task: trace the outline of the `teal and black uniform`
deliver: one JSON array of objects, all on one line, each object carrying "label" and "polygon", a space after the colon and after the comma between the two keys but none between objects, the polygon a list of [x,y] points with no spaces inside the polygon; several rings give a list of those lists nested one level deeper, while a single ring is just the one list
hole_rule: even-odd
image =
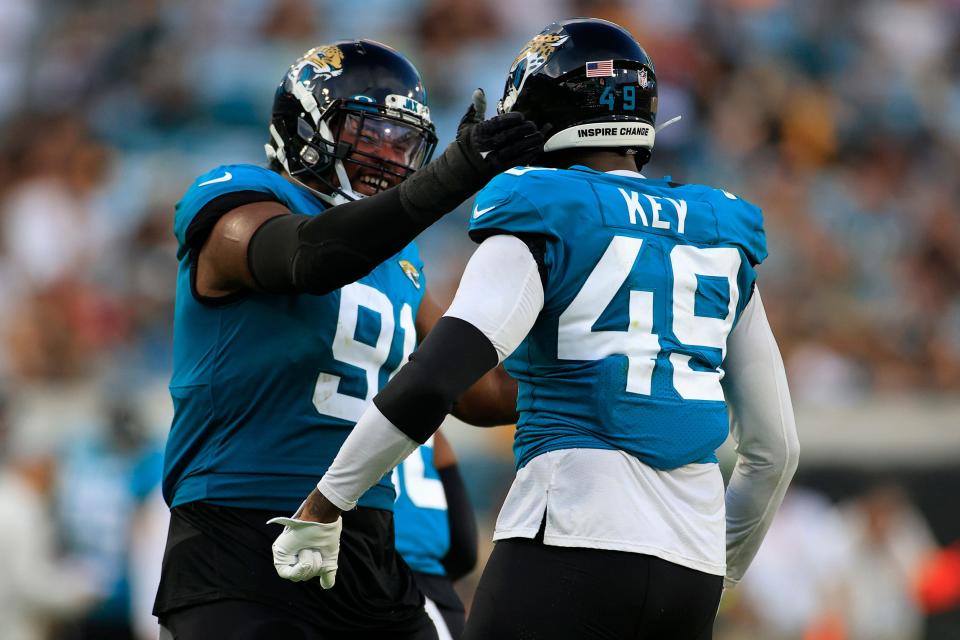
[{"label": "teal and black uniform", "polygon": [[424,293],[421,259],[413,243],[357,281],[325,295],[281,294],[245,291],[224,298],[206,299],[196,293],[196,256],[217,219],[229,210],[251,202],[276,201],[298,214],[323,215],[326,204],[311,191],[270,170],[252,165],[225,165],[198,177],[177,205],[175,220],[179,264],[174,331],[174,362],[170,390],[175,408],[164,461],[163,494],[172,509],[172,521],[155,613],[160,615],[189,605],[237,599],[303,612],[323,629],[402,628],[404,621],[423,615],[422,599],[408,570],[393,548],[392,510],[396,493],[388,475],[362,497],[359,509],[344,515],[344,534],[337,585],[328,594],[312,583],[297,584],[278,578],[272,565],[270,546],[280,529],[264,524],[271,516],[292,514],[332,462],[345,438],[370,400],[411,353],[416,343],[414,320]]},{"label": "teal and black uniform", "polygon": [[726,339],[752,295],[756,274],[754,267],[768,255],[760,209],[730,193],[707,186],[646,179],[574,166],[567,170],[517,167],[500,175],[478,194],[469,231],[476,240],[501,232],[533,240],[545,277],[543,310],[524,341],[503,364],[519,384],[518,411],[520,415],[514,447],[518,469],[540,454],[559,449],[590,448],[621,450],[657,469],[671,469],[692,463],[716,461],[715,450],[726,439],[729,428],[727,408],[720,385]]},{"label": "teal and black uniform", "polygon": [[[177,206],[175,222],[179,259],[174,340],[174,363],[170,389],[175,409],[166,452],[163,486],[165,498],[172,507],[195,501],[253,509],[273,509],[293,513],[331,462],[366,404],[412,351],[416,341],[414,321],[423,294],[422,263],[414,243],[358,281],[324,296],[247,293],[225,302],[199,300],[192,285],[196,250],[187,242],[191,225],[211,202],[228,195],[247,192],[266,195],[300,214],[322,214],[326,204],[305,188],[293,184],[273,171],[250,165],[228,165],[198,177]],[[395,492],[387,477],[360,499],[360,505],[390,510],[393,506]]]},{"label": "teal and black uniform", "polygon": [[[469,232],[477,242],[496,234],[510,234],[525,240],[540,267],[545,302],[530,332],[503,364],[518,381],[518,425],[513,448],[518,469],[564,474],[563,466],[529,464],[542,454],[560,450],[593,449],[619,451],[659,471],[698,463],[716,463],[715,449],[726,439],[729,427],[727,407],[720,383],[727,339],[753,294],[757,265],[767,256],[760,209],[732,194],[706,186],[645,179],[633,172],[603,173],[576,165],[568,169],[516,168],[499,175],[477,197]],[[653,555],[593,547],[591,538],[571,547],[544,543],[544,524],[535,538],[500,539],[487,563],[473,601],[465,638],[547,637],[559,640],[599,637],[709,638],[722,587],[722,577],[701,572]],[[605,476],[600,470],[595,479],[580,469],[575,481],[588,486]],[[681,484],[682,473],[664,481]]]}]

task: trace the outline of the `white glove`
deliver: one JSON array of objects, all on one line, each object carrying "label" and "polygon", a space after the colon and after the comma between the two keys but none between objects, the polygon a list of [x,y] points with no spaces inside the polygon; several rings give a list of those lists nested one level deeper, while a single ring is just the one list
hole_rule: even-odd
[{"label": "white glove", "polygon": [[342,518],[330,523],[318,523],[286,517],[278,517],[270,519],[267,524],[282,524],[285,528],[272,545],[273,560],[275,568],[280,577],[296,582],[309,580],[319,576],[322,589],[331,589],[335,584],[342,526]]}]

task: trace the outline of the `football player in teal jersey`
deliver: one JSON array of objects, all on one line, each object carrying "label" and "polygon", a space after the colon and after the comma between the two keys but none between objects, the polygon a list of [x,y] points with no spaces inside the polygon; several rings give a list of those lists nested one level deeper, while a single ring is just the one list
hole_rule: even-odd
[{"label": "football player in teal jersey", "polygon": [[[300,518],[318,523],[309,536],[286,530],[277,542],[305,557],[336,553],[334,524],[381,475],[429,437],[460,392],[501,361],[518,382],[517,475],[497,521],[494,550],[481,579],[464,635],[468,639],[667,638],[674,640],[709,638],[722,587],[736,585],[756,552],[798,463],[798,441],[782,361],[764,312],[755,279],[767,249],[760,209],[732,193],[706,186],[646,178],[638,172],[650,156],[656,136],[657,80],[652,60],[627,31],[601,19],[578,19],[548,26],[521,51],[509,73],[499,111],[520,112],[548,131],[540,166],[511,168],[496,178],[476,197],[469,233],[479,245],[462,278],[453,303],[409,361],[371,403],[301,510]],[[725,490],[714,452],[732,430],[739,459]]]},{"label": "football player in teal jersey", "polygon": [[442,432],[438,431],[394,469],[392,477],[397,491],[397,499],[394,507],[396,548],[413,571],[417,583],[426,598],[426,610],[434,621],[441,640],[461,638],[465,614],[464,606],[453,586],[454,582],[472,571],[477,561],[477,527],[467,491],[460,474],[454,451]]},{"label": "football player in teal jersey", "polygon": [[[166,450],[162,491],[173,511],[155,609],[165,634],[177,638],[437,638],[412,575],[394,548],[392,514],[395,492],[388,476],[381,478],[342,521],[343,547],[338,559],[347,576],[334,584],[334,573],[301,585],[280,578],[274,568],[295,579],[298,569],[281,547],[269,548],[278,528],[266,520],[294,513],[306,493],[329,464],[363,410],[440,315],[426,296],[422,261],[411,239],[505,168],[530,159],[542,150],[542,135],[519,114],[483,120],[483,95],[476,93],[455,140],[437,160],[427,165],[436,141],[422,80],[410,61],[384,45],[362,39],[313,48],[291,66],[276,92],[267,153],[271,166],[224,165],[198,177],[177,205],[175,220],[179,264],[174,334],[174,366],[170,386],[175,412]],[[491,376],[463,395],[458,405],[462,418],[479,424],[509,422],[515,417],[513,389]],[[338,557],[327,554],[323,566],[336,568]],[[289,530],[300,526],[287,518],[278,519]]]}]

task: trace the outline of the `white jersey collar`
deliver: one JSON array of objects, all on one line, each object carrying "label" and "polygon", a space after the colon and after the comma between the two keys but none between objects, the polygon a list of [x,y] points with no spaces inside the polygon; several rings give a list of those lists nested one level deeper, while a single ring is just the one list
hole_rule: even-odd
[{"label": "white jersey collar", "polygon": [[612,170],[605,173],[621,176],[645,179],[645,176],[638,172],[629,170]]}]

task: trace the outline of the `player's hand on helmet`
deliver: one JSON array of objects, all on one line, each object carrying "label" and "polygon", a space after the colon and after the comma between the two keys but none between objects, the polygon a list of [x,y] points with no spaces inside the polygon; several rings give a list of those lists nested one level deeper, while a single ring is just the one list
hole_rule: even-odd
[{"label": "player's hand on helmet", "polygon": [[482,90],[474,91],[472,103],[460,123],[456,140],[448,146],[440,156],[401,183],[398,188],[401,201],[407,214],[421,224],[428,225],[456,208],[459,204],[482,188],[496,175],[514,166],[530,164],[543,152],[544,137],[533,122],[526,121],[521,113],[510,113],[484,120],[486,100]]},{"label": "player's hand on helmet", "polygon": [[544,137],[533,122],[527,120],[520,112],[511,112],[485,120],[486,98],[482,88],[474,91],[471,105],[459,123],[457,134],[457,143],[473,165],[490,177],[514,166],[530,164],[543,152]]},{"label": "player's hand on helmet", "polygon": [[322,589],[329,589],[334,587],[338,565],[342,519],[338,517],[334,522],[326,523],[315,522],[285,517],[269,519],[268,524],[282,524],[285,528],[272,545],[273,562],[278,575],[282,578],[297,582],[306,581],[319,576]]}]

